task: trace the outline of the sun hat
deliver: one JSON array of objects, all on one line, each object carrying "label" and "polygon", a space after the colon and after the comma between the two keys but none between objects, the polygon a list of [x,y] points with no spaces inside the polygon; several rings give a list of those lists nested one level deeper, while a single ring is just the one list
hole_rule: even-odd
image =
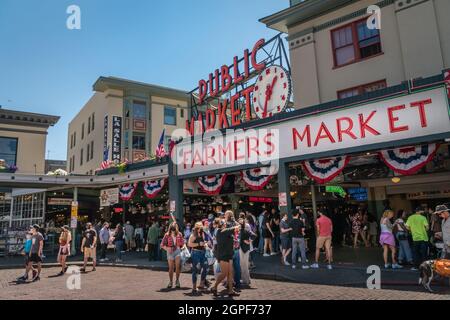
[{"label": "sun hat", "polygon": [[438,214],[439,214],[443,212],[450,211],[448,207],[445,205],[438,205],[436,208],[435,212],[433,213]]}]

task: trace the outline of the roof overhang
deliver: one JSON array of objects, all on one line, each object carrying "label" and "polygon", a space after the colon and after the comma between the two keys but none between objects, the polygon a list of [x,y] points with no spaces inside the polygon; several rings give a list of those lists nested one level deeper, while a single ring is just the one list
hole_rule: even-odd
[{"label": "roof overhang", "polygon": [[32,113],[19,111],[11,110],[0,108],[0,123],[9,124],[13,124],[29,126],[45,127],[47,128],[56,124],[60,118],[59,116],[55,116],[43,114]]},{"label": "roof overhang", "polygon": [[269,28],[277,30],[281,32],[287,33],[290,27],[296,24],[302,23],[342,7],[358,1],[359,0],[305,0],[305,1],[281,11],[261,19],[259,21],[265,24]]}]

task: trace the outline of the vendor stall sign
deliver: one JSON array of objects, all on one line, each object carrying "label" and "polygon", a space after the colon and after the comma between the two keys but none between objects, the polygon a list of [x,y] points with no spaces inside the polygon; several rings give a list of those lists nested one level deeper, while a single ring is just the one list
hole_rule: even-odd
[{"label": "vendor stall sign", "polygon": [[117,188],[109,188],[111,189],[107,189],[101,190],[100,195],[100,207],[107,207],[111,205],[117,204],[119,201],[119,189]]},{"label": "vendor stall sign", "polygon": [[121,160],[121,155],[122,125],[122,117],[117,116],[113,116],[112,121],[112,161],[115,162],[120,162]]},{"label": "vendor stall sign", "polygon": [[47,205],[52,206],[71,206],[72,204],[73,199],[67,198],[48,198]]},{"label": "vendor stall sign", "polygon": [[356,150],[360,152],[380,149],[384,145],[409,145],[412,139],[418,143],[428,142],[433,139],[450,137],[450,122],[448,101],[446,87],[441,87],[430,89],[393,98],[304,116],[270,124],[263,127],[246,130],[228,130],[225,134],[207,135],[201,140],[194,141],[194,143],[180,143],[176,149],[176,160],[179,176],[217,171],[247,165],[256,165],[263,162],[274,162],[280,159],[289,159],[293,161],[315,159],[346,154]]}]

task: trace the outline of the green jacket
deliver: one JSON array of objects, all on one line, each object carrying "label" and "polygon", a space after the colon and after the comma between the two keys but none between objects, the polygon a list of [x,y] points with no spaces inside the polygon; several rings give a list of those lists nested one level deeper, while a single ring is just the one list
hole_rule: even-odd
[{"label": "green jacket", "polygon": [[147,238],[147,243],[152,244],[156,244],[158,239],[159,233],[159,227],[155,224],[154,224],[149,228]]}]

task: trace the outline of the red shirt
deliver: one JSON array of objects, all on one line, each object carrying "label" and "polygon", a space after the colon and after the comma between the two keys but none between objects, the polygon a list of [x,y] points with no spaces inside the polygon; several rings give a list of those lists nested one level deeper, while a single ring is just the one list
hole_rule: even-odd
[{"label": "red shirt", "polygon": [[319,228],[319,236],[322,237],[328,237],[332,235],[332,220],[327,217],[323,215],[321,217],[317,219],[316,223]]}]

